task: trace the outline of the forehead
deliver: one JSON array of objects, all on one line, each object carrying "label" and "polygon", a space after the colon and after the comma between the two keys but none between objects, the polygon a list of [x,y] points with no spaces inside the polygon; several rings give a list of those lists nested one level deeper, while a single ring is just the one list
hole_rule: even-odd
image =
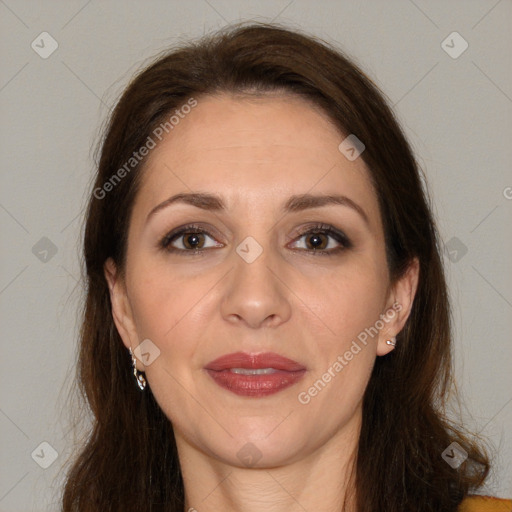
[{"label": "forehead", "polygon": [[349,162],[337,147],[345,137],[319,107],[301,98],[291,95],[276,94],[253,97],[224,95],[199,97],[197,106],[181,118],[178,124],[156,146],[149,156],[144,173],[139,201],[147,210],[173,193],[194,191],[211,192],[225,197],[228,207],[242,204],[261,207],[268,200],[277,207],[290,195],[310,193],[340,193],[352,196],[354,200],[365,204],[370,216],[377,214],[376,199],[365,164],[361,158]]},{"label": "forehead", "polygon": [[[256,162],[283,155],[315,161],[319,165],[326,165],[332,161],[333,150],[337,148],[343,137],[339,131],[327,117],[316,105],[297,96],[274,93],[256,96],[233,96],[225,94],[200,98],[196,107],[182,119],[160,146],[160,151],[172,148],[183,157],[192,158],[199,152],[208,152],[211,158],[230,160]],[[153,157],[160,152],[155,151]]]}]

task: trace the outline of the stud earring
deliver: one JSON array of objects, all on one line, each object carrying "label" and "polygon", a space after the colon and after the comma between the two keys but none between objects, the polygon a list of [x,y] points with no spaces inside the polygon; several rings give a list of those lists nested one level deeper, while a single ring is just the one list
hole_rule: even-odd
[{"label": "stud earring", "polygon": [[146,386],[147,382],[142,373],[138,373],[137,371],[136,364],[136,359],[132,351],[132,350],[130,346],[129,350],[132,361],[133,371],[133,373],[137,381],[138,387],[139,385],[140,390],[144,390]]},{"label": "stud earring", "polygon": [[389,345],[396,346],[396,337],[392,337],[391,339],[385,341]]}]

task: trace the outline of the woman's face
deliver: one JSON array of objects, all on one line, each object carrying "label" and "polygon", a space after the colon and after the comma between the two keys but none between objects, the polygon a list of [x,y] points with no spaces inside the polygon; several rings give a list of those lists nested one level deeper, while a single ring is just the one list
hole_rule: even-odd
[{"label": "woman's face", "polygon": [[[360,423],[362,397],[376,358],[394,349],[385,341],[398,333],[405,323],[415,289],[415,278],[410,274],[391,287],[386,262],[383,228],[376,195],[362,158],[348,159],[338,146],[345,139],[323,113],[300,98],[278,95],[248,99],[224,95],[204,97],[150,153],[131,217],[128,237],[125,278],[121,279],[110,259],[106,266],[116,324],[125,345],[134,349],[145,339],[143,357],[137,363],[162,410],[172,423],[179,449],[189,448],[233,465],[263,467],[286,464],[305,457],[336,439],[355,441]],[[273,353],[296,362],[296,367],[282,366],[274,356],[259,360],[253,355]],[[218,367],[211,362],[232,353],[244,353],[247,359],[228,360]],[[327,196],[341,196],[336,203],[318,200]],[[186,234],[167,236],[192,223]],[[179,193],[190,199],[168,201]],[[304,195],[312,196],[312,201],[302,201]]]}]

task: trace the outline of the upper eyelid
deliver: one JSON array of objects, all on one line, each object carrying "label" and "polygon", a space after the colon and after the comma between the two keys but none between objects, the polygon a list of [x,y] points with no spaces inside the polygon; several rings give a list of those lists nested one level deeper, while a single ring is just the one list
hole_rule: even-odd
[{"label": "upper eyelid", "polygon": [[194,232],[195,229],[198,232],[203,233],[211,237],[219,237],[215,234],[216,230],[209,228],[204,227],[197,225],[185,225],[171,230],[167,233],[161,239],[162,241],[169,240],[175,237],[178,238],[184,235],[186,231]]},{"label": "upper eyelid", "polygon": [[[351,241],[344,231],[324,222],[318,222],[314,223],[310,223],[300,228],[299,232],[294,235],[286,235],[287,242],[293,241],[315,231],[324,232],[331,238],[344,245],[351,246]],[[201,226],[198,224],[185,225],[172,230],[162,238],[160,244],[162,245],[166,242],[166,246],[170,245],[174,239],[178,239],[184,236],[188,230],[192,232],[197,229],[197,232],[202,233],[212,238],[216,238],[215,233],[210,232],[215,230]],[[344,240],[340,241],[335,239],[337,234]],[[182,249],[177,249],[175,250],[186,252],[193,252]],[[220,243],[224,245],[222,241]]]},{"label": "upper eyelid", "polygon": [[[171,237],[173,236],[182,235],[185,231],[189,230],[191,231],[195,229],[199,232],[204,233],[210,236],[220,236],[216,234],[216,230],[209,227],[205,227],[198,225],[192,224],[190,225],[184,225],[180,227],[170,230],[163,238]],[[302,236],[310,232],[315,230],[322,231],[340,231],[343,235],[343,231],[329,224],[319,222],[317,223],[312,223],[310,226],[309,224],[299,229],[299,231],[293,235],[285,235],[289,239],[293,239],[294,236]]]}]

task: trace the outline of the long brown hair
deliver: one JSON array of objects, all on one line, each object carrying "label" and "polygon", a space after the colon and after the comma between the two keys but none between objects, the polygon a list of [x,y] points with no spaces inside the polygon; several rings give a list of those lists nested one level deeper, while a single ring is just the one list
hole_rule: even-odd
[{"label": "long brown hair", "polygon": [[[423,511],[455,511],[462,498],[482,485],[490,468],[486,454],[471,436],[444,414],[451,383],[451,315],[443,267],[440,242],[420,168],[387,101],[377,87],[344,53],[318,38],[277,24],[241,23],[180,46],[160,56],[133,79],[112,112],[103,139],[96,178],[88,204],[84,240],[86,294],[81,332],[77,380],[84,403],[92,413],[92,424],[88,437],[69,469],[63,495],[63,512],[109,511],[184,511],[184,490],[172,427],[148,388],[141,394],[130,371],[131,359],[113,323],[109,293],[103,270],[104,262],[111,256],[123,272],[129,219],[145,161],[136,162],[119,180],[111,179],[145,143],[159,124],[192,99],[219,92],[242,94],[284,91],[312,101],[338,126],[341,135],[355,134],[367,146],[361,156],[370,172],[377,194],[384,227],[388,265],[393,282],[402,276],[415,256],[420,260],[419,282],[410,318],[398,336],[396,349],[387,357],[378,356],[364,396],[362,422],[355,473],[358,512]],[[456,469],[447,464],[440,454],[455,440],[468,452],[468,459]]]}]

